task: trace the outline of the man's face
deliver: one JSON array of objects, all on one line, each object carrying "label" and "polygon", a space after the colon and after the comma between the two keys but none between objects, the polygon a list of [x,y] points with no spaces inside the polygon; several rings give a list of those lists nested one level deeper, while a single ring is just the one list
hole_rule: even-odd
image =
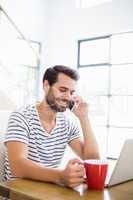
[{"label": "man's face", "polygon": [[56,112],[63,112],[68,108],[70,103],[73,98],[75,92],[76,82],[75,80],[74,80],[62,73],[61,72],[58,76],[58,79],[56,83],[51,86],[50,87],[46,95],[46,100],[51,109]]}]

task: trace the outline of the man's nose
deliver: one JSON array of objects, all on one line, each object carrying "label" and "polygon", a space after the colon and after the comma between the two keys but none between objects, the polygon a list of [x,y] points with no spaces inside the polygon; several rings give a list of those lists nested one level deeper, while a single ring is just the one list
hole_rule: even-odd
[{"label": "man's nose", "polygon": [[70,92],[66,92],[63,96],[65,100],[69,100],[68,101],[72,99],[72,96]]}]

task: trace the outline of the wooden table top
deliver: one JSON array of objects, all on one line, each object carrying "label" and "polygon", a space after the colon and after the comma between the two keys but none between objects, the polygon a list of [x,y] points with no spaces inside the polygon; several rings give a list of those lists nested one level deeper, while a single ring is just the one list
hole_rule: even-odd
[{"label": "wooden table top", "polygon": [[11,181],[0,183],[0,194],[5,194],[9,195],[10,199],[13,200],[64,200],[133,200],[133,181],[128,182],[111,187],[107,189],[107,188],[101,191],[95,190],[86,190],[82,196],[76,191],[70,188],[64,187],[59,186],[54,184],[41,182],[23,179],[17,179]]}]

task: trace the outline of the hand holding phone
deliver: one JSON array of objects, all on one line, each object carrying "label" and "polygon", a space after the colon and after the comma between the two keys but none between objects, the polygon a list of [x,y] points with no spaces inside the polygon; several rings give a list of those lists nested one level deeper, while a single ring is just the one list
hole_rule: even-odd
[{"label": "hand holding phone", "polygon": [[69,109],[72,110],[74,106],[75,103],[72,99],[69,104]]},{"label": "hand holding phone", "polygon": [[74,106],[79,104],[80,101],[81,103],[81,97],[77,96],[76,95],[75,99],[70,101],[69,104],[69,109],[72,110]]},{"label": "hand holding phone", "polygon": [[88,103],[83,100],[82,97],[78,96],[77,95],[74,99],[74,100],[71,101],[69,107],[71,111],[73,111],[74,114],[79,118],[84,116],[88,116]]}]

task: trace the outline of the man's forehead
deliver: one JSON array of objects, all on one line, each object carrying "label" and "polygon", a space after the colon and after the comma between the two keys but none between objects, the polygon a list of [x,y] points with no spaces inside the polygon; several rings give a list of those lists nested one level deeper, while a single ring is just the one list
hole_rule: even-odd
[{"label": "man's forehead", "polygon": [[75,91],[76,85],[76,81],[68,76],[63,74],[59,74],[58,78],[55,84],[53,85],[60,87],[60,88],[64,88],[68,89],[73,90]]},{"label": "man's forehead", "polygon": [[71,85],[63,83],[61,85],[61,81],[60,83],[58,82],[57,81],[54,85],[54,86],[59,88],[62,89],[66,89],[74,91],[76,90],[76,85],[74,84]]}]

